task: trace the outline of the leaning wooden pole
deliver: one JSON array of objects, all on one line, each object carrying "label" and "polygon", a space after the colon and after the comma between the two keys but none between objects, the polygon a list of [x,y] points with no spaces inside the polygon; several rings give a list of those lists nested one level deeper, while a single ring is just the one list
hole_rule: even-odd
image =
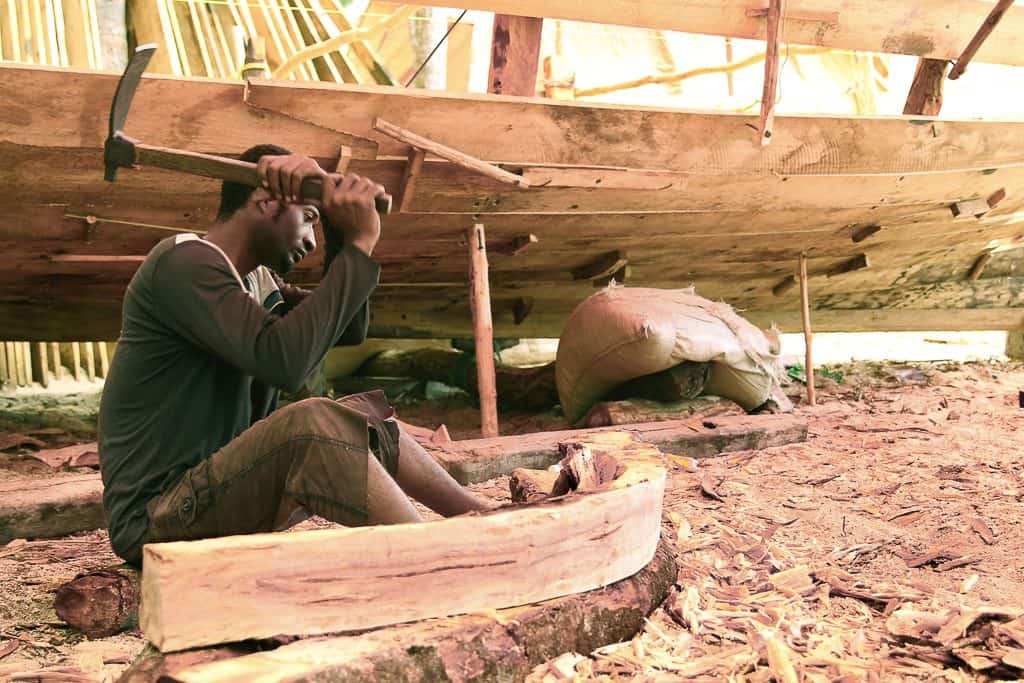
[{"label": "leaning wooden pole", "polygon": [[761,146],[769,144],[773,133],[774,116],[779,75],[779,53],[781,33],[782,18],[784,11],[784,0],[769,0],[766,22],[766,38],[765,71],[760,115],[759,120],[759,134]]},{"label": "leaning wooden pole", "polygon": [[481,415],[481,429],[483,437],[494,437],[499,435],[497,411],[496,386],[496,375],[493,351],[493,326],[489,292],[488,265],[486,250],[485,232],[483,224],[474,224],[468,232],[470,283],[470,304],[473,321],[476,357],[478,387]]},{"label": "leaning wooden pole", "polygon": [[959,56],[948,77],[951,80],[957,80],[965,71],[967,66],[985,41],[1005,14],[1010,8],[1015,0],[999,0],[996,4],[966,48]]},{"label": "leaning wooden pole", "polygon": [[799,260],[802,319],[806,353],[805,358],[805,370],[808,405],[816,405],[816,398],[812,352],[813,340],[810,315],[808,277],[807,256],[805,252],[800,254],[800,262]]}]

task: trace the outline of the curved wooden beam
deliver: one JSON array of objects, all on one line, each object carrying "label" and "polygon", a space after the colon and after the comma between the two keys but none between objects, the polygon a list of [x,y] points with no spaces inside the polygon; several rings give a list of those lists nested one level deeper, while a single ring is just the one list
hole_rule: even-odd
[{"label": "curved wooden beam", "polygon": [[612,432],[596,436],[587,446],[615,455],[624,470],[616,479],[593,493],[571,495],[537,505],[425,523],[276,534],[262,534],[145,546],[140,623],[147,638],[163,652],[280,634],[307,635],[357,630],[436,617],[528,604],[602,587],[636,573],[652,559],[659,539],[665,474],[658,449],[635,442],[628,433]]},{"label": "curved wooden beam", "polygon": [[407,19],[420,8],[407,5],[399,8],[390,16],[368,27],[357,28],[342,32],[324,41],[307,47],[295,53],[286,59],[273,73],[273,78],[280,79],[284,78],[306,61],[322,56],[339,48],[344,45],[358,41],[365,41]]}]

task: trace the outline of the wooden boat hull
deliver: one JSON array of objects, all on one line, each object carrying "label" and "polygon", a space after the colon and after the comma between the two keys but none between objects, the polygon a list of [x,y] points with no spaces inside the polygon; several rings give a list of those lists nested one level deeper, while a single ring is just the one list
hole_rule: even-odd
[{"label": "wooden boat hull", "polygon": [[[595,290],[594,281],[573,279],[574,272],[618,249],[630,260],[626,284],[669,288],[695,285],[702,296],[727,300],[759,324],[799,328],[797,291],[772,292],[794,273],[799,253],[809,253],[814,327],[818,330],[1024,329],[1024,295],[1020,278],[1024,165],[1024,123],[953,121],[919,118],[778,117],[770,146],[757,145],[754,116],[491,96],[456,95],[388,88],[259,81],[248,89],[236,82],[146,77],[127,123],[127,133],[148,143],[233,155],[258,142],[274,142],[332,162],[342,143],[354,148],[352,168],[399,192],[407,149],[372,129],[376,116],[531,178],[529,190],[501,184],[439,160],[427,160],[407,212],[388,216],[376,257],[382,264],[381,285],[373,298],[371,335],[452,337],[471,335],[464,230],[475,221],[487,225],[495,333],[505,337],[558,336],[571,308]],[[203,230],[213,221],[219,190],[218,182],[151,169],[123,170],[114,185],[102,181],[102,148],[116,75],[40,68],[0,66],[0,182],[3,217],[0,228],[0,325],[10,339],[117,338],[123,289],[150,247],[176,230]],[[1007,196],[982,218],[953,216],[956,201],[986,199],[1002,189]],[[321,266],[318,252],[291,276],[295,282],[314,285]],[[993,257],[978,281],[967,277],[978,258],[991,250]],[[836,271],[864,253],[871,267],[836,275]],[[533,233],[539,240],[520,254],[512,254],[515,239]],[[882,228],[859,243],[852,238],[873,224]]]}]

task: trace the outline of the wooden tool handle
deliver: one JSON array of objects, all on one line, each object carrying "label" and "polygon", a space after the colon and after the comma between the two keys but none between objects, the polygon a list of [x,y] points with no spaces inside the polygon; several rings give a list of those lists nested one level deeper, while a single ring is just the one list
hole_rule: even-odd
[{"label": "wooden tool handle", "polygon": [[[244,184],[255,187],[259,185],[259,178],[256,164],[220,156],[152,146],[140,144],[135,144],[137,165],[155,167]],[[303,198],[317,200],[321,199],[322,185],[320,178],[308,177],[302,182],[301,193]],[[375,197],[375,206],[378,213],[383,216],[391,212],[392,198],[389,194],[383,193]]]}]

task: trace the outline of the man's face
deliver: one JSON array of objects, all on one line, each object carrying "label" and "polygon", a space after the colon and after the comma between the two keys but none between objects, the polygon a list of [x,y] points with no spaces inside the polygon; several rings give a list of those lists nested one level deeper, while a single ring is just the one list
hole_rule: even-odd
[{"label": "man's face", "polygon": [[260,263],[283,275],[292,270],[299,261],[316,248],[315,228],[320,219],[320,213],[315,205],[308,203],[291,203],[267,198],[263,207],[264,225],[258,240]]}]

